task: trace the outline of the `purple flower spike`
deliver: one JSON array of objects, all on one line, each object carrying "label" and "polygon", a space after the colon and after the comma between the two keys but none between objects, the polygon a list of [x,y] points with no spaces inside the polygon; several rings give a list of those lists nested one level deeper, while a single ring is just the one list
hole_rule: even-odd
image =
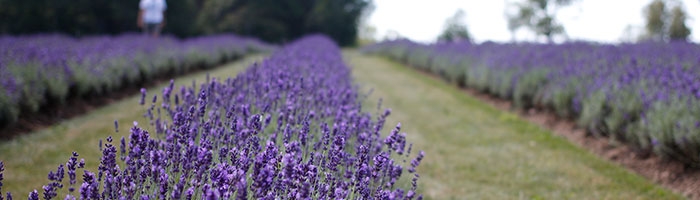
[{"label": "purple flower spike", "polygon": [[145,100],[146,96],[147,95],[146,90],[145,88],[141,88],[140,90],[141,96],[139,103],[140,105],[144,105],[145,104]]},{"label": "purple flower spike", "polygon": [[37,191],[35,190],[31,192],[28,197],[28,200],[39,200],[39,195]]},{"label": "purple flower spike", "polygon": [[4,179],[3,174],[5,169],[4,168],[4,162],[2,161],[0,161],[0,196],[3,194],[1,193],[3,184],[2,182]]}]

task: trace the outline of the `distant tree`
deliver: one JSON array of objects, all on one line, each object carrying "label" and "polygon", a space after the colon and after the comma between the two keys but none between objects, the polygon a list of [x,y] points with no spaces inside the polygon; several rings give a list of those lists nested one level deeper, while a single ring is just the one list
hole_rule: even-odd
[{"label": "distant tree", "polygon": [[565,35],[565,30],[562,24],[559,23],[556,19],[557,11],[561,8],[572,4],[575,0],[525,0],[525,2],[511,2],[511,7],[515,7],[514,12],[505,11],[508,23],[508,28],[512,34],[520,28],[525,27],[529,29],[538,35],[546,37],[548,42],[552,42],[555,35]]},{"label": "distant tree", "polygon": [[276,42],[286,42],[310,33],[324,33],[332,38],[341,45],[345,46],[354,44],[357,40],[358,30],[362,15],[371,4],[371,0],[207,0],[209,1],[199,0],[201,6],[201,10],[196,18],[197,27],[205,33],[230,32],[255,36],[267,41]]},{"label": "distant tree", "polygon": [[669,39],[672,40],[683,40],[683,41],[687,40],[688,36],[690,35],[691,31],[686,25],[685,22],[686,18],[686,14],[684,10],[679,6],[675,6],[671,12],[671,19],[669,27]]},{"label": "distant tree", "polygon": [[660,0],[654,0],[646,7],[644,11],[646,20],[646,24],[645,26],[647,33],[647,38],[654,40],[659,41],[663,40],[665,33],[665,23],[664,21],[667,15],[665,10],[666,8],[664,1]]},{"label": "distant tree", "polygon": [[362,12],[359,18],[358,37],[358,41],[366,43],[371,43],[376,41],[375,37],[377,30],[377,28],[370,24],[369,23],[369,18],[376,8],[377,7],[373,4],[375,3],[370,2],[365,8]]},{"label": "distant tree", "polygon": [[232,31],[230,27],[234,26],[233,25],[231,18],[235,18],[234,16],[241,13],[230,12],[234,7],[236,0],[211,0],[207,1],[202,1],[200,11],[195,19],[195,23],[198,29],[206,34],[210,34],[218,32]]},{"label": "distant tree", "polygon": [[[166,21],[164,33],[182,37],[229,32],[257,37],[270,42],[287,42],[310,33],[322,33],[331,37],[339,44],[344,46],[356,43],[360,18],[365,9],[371,4],[371,0],[167,0]],[[51,32],[59,32],[77,36],[93,34],[114,34],[139,31],[136,24],[139,0],[0,0],[0,34],[25,34]]]},{"label": "distant tree", "polygon": [[629,43],[633,43],[640,40],[640,39],[643,35],[644,31],[645,31],[643,26],[639,26],[631,25],[631,24],[626,26],[619,38],[619,41],[622,42]]},{"label": "distant tree", "polygon": [[404,39],[406,38],[397,31],[395,30],[389,30],[385,32],[384,37],[382,40],[386,40],[388,41],[395,40],[399,40]]},{"label": "distant tree", "polygon": [[96,33],[111,34],[137,30],[136,21],[139,0],[126,0],[120,1],[98,0],[0,0],[0,34],[24,34],[50,32],[61,32],[79,36]]},{"label": "distant tree", "polygon": [[[645,7],[644,11],[646,22],[645,27],[646,33],[643,39],[657,41],[680,40],[687,40],[687,38],[690,34],[691,30],[685,24],[686,18],[686,14],[682,7],[682,3],[679,1],[673,1],[655,0]],[[668,4],[675,4],[671,10],[667,9],[669,8]]]},{"label": "distant tree", "polygon": [[443,32],[438,36],[437,40],[440,42],[449,42],[468,41],[472,41],[472,39],[463,18],[464,18],[465,12],[459,8],[454,15],[446,19]]}]

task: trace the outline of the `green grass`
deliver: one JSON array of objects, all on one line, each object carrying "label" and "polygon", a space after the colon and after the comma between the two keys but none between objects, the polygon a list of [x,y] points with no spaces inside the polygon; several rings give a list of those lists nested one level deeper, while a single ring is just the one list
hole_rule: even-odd
[{"label": "green grass", "polygon": [[[127,137],[134,121],[138,121],[141,126],[148,124],[147,119],[143,116],[154,94],[161,95],[162,88],[168,85],[167,82],[148,89],[147,105],[139,106],[140,93],[92,111],[79,117],[64,121],[45,129],[20,136],[8,141],[0,142],[0,160],[5,161],[5,170],[2,190],[3,194],[9,191],[17,198],[26,197],[34,188],[41,193],[41,187],[48,182],[47,175],[49,171],[55,171],[58,164],[65,164],[73,151],[77,151],[86,161],[86,168],[94,172],[96,171],[101,153],[98,148],[99,140],[103,140],[109,136],[114,136],[116,146],[122,136]],[[262,55],[247,56],[241,60],[224,66],[175,79],[176,89],[181,85],[190,86],[193,80],[200,84],[205,81],[207,73],[221,80],[235,75],[254,62],[262,60]],[[119,123],[119,133],[115,132],[114,123],[117,119]],[[81,179],[82,172],[80,172],[77,179]],[[66,195],[59,195],[60,199]]]},{"label": "green grass", "polygon": [[683,199],[683,197],[662,188],[643,178],[571,144],[566,139],[555,136],[549,131],[521,119],[515,114],[501,111],[466,94],[454,86],[383,58],[363,55],[353,50],[345,50],[344,58],[352,68],[355,80],[365,92],[373,88],[373,93],[366,101],[366,107],[373,108],[379,98],[383,99],[383,107],[392,109],[392,114],[388,120],[383,133],[387,133],[398,122],[402,122],[402,131],[408,133],[408,141],[414,143],[414,150],[425,150],[426,156],[418,170],[421,175],[419,190],[428,199]]}]

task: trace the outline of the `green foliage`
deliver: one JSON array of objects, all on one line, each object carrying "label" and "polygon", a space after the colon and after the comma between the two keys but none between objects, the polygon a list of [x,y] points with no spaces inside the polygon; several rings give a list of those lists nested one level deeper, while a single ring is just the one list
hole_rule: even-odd
[{"label": "green foliage", "polygon": [[139,0],[122,0],[118,1],[100,0],[0,0],[0,19],[0,33],[21,34],[43,32],[62,32],[74,35],[81,35],[99,33],[104,33],[113,34],[128,31],[137,31],[136,22]]},{"label": "green foliage", "polygon": [[668,104],[656,103],[653,107],[646,115],[646,119],[640,123],[640,127],[644,132],[650,134],[645,138],[640,139],[643,145],[650,147],[659,154],[683,161],[696,167],[700,167],[700,152],[696,150],[700,148],[697,144],[700,144],[700,104],[681,99],[676,99],[672,103]]},{"label": "green foliage", "polygon": [[671,12],[671,21],[669,27],[669,36],[670,40],[687,40],[688,36],[689,36],[691,31],[690,30],[685,24],[686,16],[685,11],[679,6],[675,6]]},{"label": "green foliage", "polygon": [[538,35],[545,36],[550,43],[555,35],[565,34],[564,27],[555,19],[557,10],[561,7],[570,5],[577,0],[525,0],[525,2],[513,2],[510,6],[516,9],[514,13],[507,13],[508,29],[513,33],[518,29],[522,27],[526,27]]},{"label": "green foliage", "polygon": [[[189,37],[203,34],[201,30],[197,29],[196,24],[196,18],[200,11],[200,5],[202,2],[202,0],[166,0],[167,4],[167,9],[165,12],[165,24],[163,32],[166,33],[174,34],[180,37]],[[132,4],[134,5],[128,9],[138,9],[138,4]],[[132,24],[136,23],[134,21]]]},{"label": "green foliage", "polygon": [[[463,61],[459,59],[456,59],[452,57],[446,57],[448,56],[443,57],[437,56],[433,61],[433,65],[440,68],[446,73],[445,78],[447,81],[460,87],[466,87],[466,75],[467,71],[466,69],[470,66],[465,66],[470,62]],[[438,63],[438,58],[441,58]]]},{"label": "green foliage", "polygon": [[645,9],[646,24],[645,26],[648,36],[649,37],[655,40],[661,40],[664,35],[664,18],[666,18],[665,3],[661,0],[653,0]]},{"label": "green foliage", "polygon": [[[209,0],[167,0],[164,33],[187,37],[205,34],[226,33],[254,36],[266,41],[283,43],[311,33],[324,33],[343,46],[353,45],[356,41],[359,21],[365,8],[371,4],[371,0]],[[77,36],[93,34],[113,34],[139,31],[137,24],[137,17],[139,0],[123,0],[117,1],[97,0],[0,0],[0,19],[14,19],[12,20],[0,20],[0,34],[23,34],[53,32],[62,32]]]},{"label": "green foliage", "polygon": [[473,87],[479,90],[484,92],[488,91],[489,85],[488,80],[489,82],[489,77],[491,73],[491,70],[486,66],[475,66],[477,67],[467,69],[467,84],[469,87]]},{"label": "green foliage", "polygon": [[519,77],[521,78],[514,84],[513,93],[513,98],[515,106],[521,108],[529,108],[534,106],[533,100],[537,94],[542,88],[546,84],[548,71],[544,69],[531,71]]},{"label": "green foliage", "polygon": [[426,71],[430,71],[436,74],[439,74],[439,71],[434,71],[438,69],[436,68],[430,68],[430,63],[431,55],[429,51],[424,49],[407,49],[407,54],[406,58],[407,60],[407,64],[421,68]]},{"label": "green foliage", "polygon": [[512,92],[513,80],[514,72],[510,70],[506,70],[499,73],[493,73],[490,75],[494,76],[489,78],[490,79],[492,83],[490,84],[492,88],[491,91],[499,97],[502,98],[508,99],[512,96]]},{"label": "green foliage", "polygon": [[602,130],[598,130],[598,127],[602,127],[604,117],[610,113],[610,107],[606,103],[606,97],[605,92],[599,91],[582,100],[583,107],[577,123],[579,126],[584,127],[589,131],[596,134],[601,134]]},{"label": "green foliage", "polygon": [[439,35],[437,39],[438,41],[447,42],[471,41],[472,39],[466,25],[463,21],[464,15],[465,15],[464,11],[460,9],[454,15],[447,19],[445,23],[443,32]]},{"label": "green foliage", "polygon": [[574,114],[571,109],[572,107],[572,100],[576,92],[572,85],[567,85],[552,91],[552,98],[551,102],[554,109],[557,115],[561,117],[568,118],[573,117]]},{"label": "green foliage", "polygon": [[41,104],[45,101],[44,96],[46,93],[46,87],[41,80],[41,76],[32,76],[38,74],[43,74],[40,73],[36,63],[35,63],[20,67],[15,67],[12,65],[8,66],[11,72],[20,86],[21,96],[22,102],[18,102],[21,107],[20,109],[35,112],[39,110]]},{"label": "green foliage", "polygon": [[[682,7],[682,3],[675,1],[655,0],[645,7],[644,13],[646,21],[645,27],[646,29],[646,34],[644,37],[651,40],[658,41],[679,40],[686,41],[691,32],[690,28],[686,26],[685,22],[687,17],[685,12]],[[673,8],[669,10],[667,5],[672,3],[676,4]]]},{"label": "green foliage", "polygon": [[210,34],[224,32],[233,32],[238,34],[255,36],[266,41],[282,43],[312,33],[323,33],[334,39],[338,43],[344,46],[353,45],[356,41],[359,21],[365,8],[372,2],[368,0],[287,0],[280,1],[274,0],[212,0],[208,1],[198,0],[181,0],[195,2],[193,7],[197,8],[195,15],[189,18],[198,33]]},{"label": "green foliage", "polygon": [[7,97],[7,92],[4,88],[0,88],[0,124],[7,124],[16,122],[17,118],[19,114],[19,108],[11,105],[16,105],[8,95]]},{"label": "green foliage", "polygon": [[636,121],[635,117],[636,118],[640,115],[643,105],[638,93],[634,92],[636,90],[624,89],[620,89],[613,92],[623,95],[616,95],[615,98],[611,98],[610,105],[617,105],[611,111],[610,115],[604,119],[605,125],[609,130],[608,131],[615,137],[620,137],[622,133],[629,124],[629,122]]}]

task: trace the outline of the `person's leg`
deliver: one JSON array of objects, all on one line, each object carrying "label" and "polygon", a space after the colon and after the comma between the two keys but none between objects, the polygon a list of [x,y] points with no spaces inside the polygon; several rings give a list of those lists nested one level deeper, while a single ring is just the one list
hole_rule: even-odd
[{"label": "person's leg", "polygon": [[162,27],[161,23],[155,23],[154,26],[153,34],[155,37],[159,37],[160,33],[161,33]]},{"label": "person's leg", "polygon": [[151,24],[152,23],[145,23],[143,27],[143,29],[144,35],[148,36],[152,36],[153,34],[152,35],[153,29],[152,31],[153,27]]},{"label": "person's leg", "polygon": [[146,26],[146,31],[148,35],[153,37],[157,37],[159,36],[161,27],[159,23],[147,23]]}]

